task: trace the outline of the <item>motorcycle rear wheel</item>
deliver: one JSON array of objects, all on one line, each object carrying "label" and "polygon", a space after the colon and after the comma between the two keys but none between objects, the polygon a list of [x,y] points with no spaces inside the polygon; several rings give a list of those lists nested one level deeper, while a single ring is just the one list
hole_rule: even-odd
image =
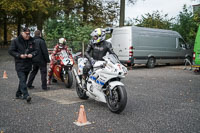
[{"label": "motorcycle rear wheel", "polygon": [[120,113],[125,109],[127,102],[127,93],[124,86],[119,86],[121,85],[117,86],[111,90],[112,96],[108,95],[107,98],[107,105],[109,109],[111,112],[119,114]]},{"label": "motorcycle rear wheel", "polygon": [[66,74],[62,76],[64,76],[64,81],[66,88],[71,88],[71,87],[73,83],[73,78],[72,71],[66,71]]},{"label": "motorcycle rear wheel", "polygon": [[[80,99],[88,99],[90,97],[87,96],[85,91],[81,88],[80,87],[77,82],[76,85],[76,89],[77,95],[78,95]],[[80,76],[79,75],[80,81],[82,81],[82,77]]]}]

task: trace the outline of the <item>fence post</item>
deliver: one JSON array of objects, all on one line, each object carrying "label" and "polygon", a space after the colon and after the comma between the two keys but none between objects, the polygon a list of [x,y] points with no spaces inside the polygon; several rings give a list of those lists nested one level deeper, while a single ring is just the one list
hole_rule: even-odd
[{"label": "fence post", "polygon": [[82,42],[82,57],[84,57],[84,42]]}]

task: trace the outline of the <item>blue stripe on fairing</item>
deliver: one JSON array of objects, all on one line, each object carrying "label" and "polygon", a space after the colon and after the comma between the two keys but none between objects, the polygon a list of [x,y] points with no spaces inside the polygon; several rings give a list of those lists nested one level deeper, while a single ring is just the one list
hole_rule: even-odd
[{"label": "blue stripe on fairing", "polygon": [[100,81],[100,85],[102,85],[103,87],[104,83]]},{"label": "blue stripe on fairing", "polygon": [[97,81],[96,78],[97,77],[91,76],[90,75],[90,79],[94,80],[95,82],[96,79],[96,82],[97,84],[104,85],[105,83],[98,80]]},{"label": "blue stripe on fairing", "polygon": [[95,80],[96,80],[96,77],[92,76],[90,76],[90,79]]}]

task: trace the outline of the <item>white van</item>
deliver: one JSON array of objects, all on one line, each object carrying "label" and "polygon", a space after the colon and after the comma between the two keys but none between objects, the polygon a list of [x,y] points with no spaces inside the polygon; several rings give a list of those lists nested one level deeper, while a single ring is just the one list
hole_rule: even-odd
[{"label": "white van", "polygon": [[184,63],[184,62],[187,57],[190,61],[192,58],[192,52],[191,48],[188,44],[186,45],[185,41],[184,41],[179,33],[174,31],[168,30],[155,29],[151,28],[146,28],[134,26],[129,26],[125,27],[113,28],[112,36],[111,40],[114,51],[118,56],[120,61],[129,65],[140,64],[146,64],[148,68],[152,68],[157,64],[159,63],[164,64],[179,64]]}]

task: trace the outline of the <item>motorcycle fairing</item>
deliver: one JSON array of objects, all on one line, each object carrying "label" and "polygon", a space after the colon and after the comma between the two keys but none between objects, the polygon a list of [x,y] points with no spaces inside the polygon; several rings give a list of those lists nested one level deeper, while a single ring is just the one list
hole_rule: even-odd
[{"label": "motorcycle fairing", "polygon": [[59,56],[59,58],[63,61],[61,62],[63,66],[64,64],[65,66],[68,65],[73,65],[74,63],[73,59],[69,56],[65,50],[61,50],[61,52]]},{"label": "motorcycle fairing", "polygon": [[114,81],[109,83],[110,87],[108,87],[112,90],[114,88],[119,85],[123,86],[125,85],[121,82],[117,81]]},{"label": "motorcycle fairing", "polygon": [[93,80],[98,84],[102,86],[105,84],[105,83],[99,80],[96,79],[98,78],[91,75],[89,78],[92,80]]},{"label": "motorcycle fairing", "polygon": [[60,77],[61,70],[61,66],[59,65],[55,65],[53,72],[54,70],[53,75],[55,78],[56,79],[61,80],[61,75]]},{"label": "motorcycle fairing", "polygon": [[101,92],[104,90],[102,90],[102,86],[99,84],[95,84],[94,82],[96,81],[89,79],[91,82],[92,83],[87,83],[87,86],[88,90],[87,95],[89,95],[89,96],[94,98],[95,100],[100,101],[106,103],[106,101],[105,94]]}]

